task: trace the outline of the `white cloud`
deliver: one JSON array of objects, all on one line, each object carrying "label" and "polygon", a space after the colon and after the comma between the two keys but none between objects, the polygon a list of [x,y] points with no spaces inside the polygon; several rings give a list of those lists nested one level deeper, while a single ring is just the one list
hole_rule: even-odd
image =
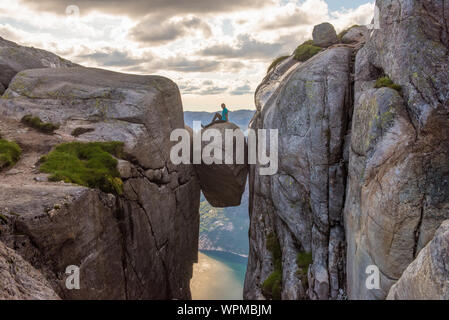
[{"label": "white cloud", "polygon": [[[340,31],[349,25],[370,23],[374,11],[374,3],[368,3],[355,9],[330,12],[324,0],[287,1],[283,0],[264,0],[262,6],[258,0],[232,0],[227,2],[204,0],[191,2],[187,0],[141,1],[133,0],[126,3],[117,0],[105,2],[99,1],[78,1],[82,15],[78,18],[71,18],[64,15],[66,1],[47,0],[39,1],[39,7],[30,0],[9,0],[0,2],[0,36],[23,45],[30,45],[51,51],[75,62],[87,66],[107,68],[116,71],[143,74],[157,73],[171,78],[178,83],[183,94],[184,105],[188,108],[216,105],[215,100],[228,101],[238,107],[253,108],[253,91],[262,79],[271,60],[282,54],[291,53],[298,44],[310,38],[314,24],[329,21]],[[156,5],[161,7],[158,15],[153,14]]]}]

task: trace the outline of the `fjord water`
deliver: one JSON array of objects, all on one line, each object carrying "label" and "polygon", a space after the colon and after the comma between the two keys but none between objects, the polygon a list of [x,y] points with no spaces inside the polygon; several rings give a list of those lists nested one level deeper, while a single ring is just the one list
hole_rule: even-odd
[{"label": "fjord water", "polygon": [[204,251],[198,253],[198,263],[194,265],[193,275],[190,286],[193,300],[239,300],[243,299],[243,286],[247,262],[247,258],[230,253],[217,251]]}]

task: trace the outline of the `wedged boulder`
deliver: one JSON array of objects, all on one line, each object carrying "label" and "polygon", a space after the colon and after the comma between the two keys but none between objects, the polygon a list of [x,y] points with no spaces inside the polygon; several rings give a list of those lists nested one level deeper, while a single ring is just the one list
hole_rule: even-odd
[{"label": "wedged boulder", "polygon": [[[268,77],[258,90],[270,92],[269,96],[256,91],[256,105],[262,105],[250,125],[254,129],[279,129],[279,168],[277,173],[271,176],[259,175],[259,164],[250,166],[250,252],[243,296],[248,299],[263,299],[263,283],[274,270],[272,253],[267,249],[267,240],[273,232],[277,237],[282,251],[282,299],[336,299],[343,296],[345,286],[344,271],[344,238],[342,214],[345,190],[343,148],[350,113],[351,91],[350,81],[352,48],[339,46],[320,53],[306,62],[285,69],[287,76],[279,76],[275,79]],[[312,265],[298,266],[297,255],[307,256],[310,252],[313,260]]]},{"label": "wedged boulder", "polygon": [[[202,141],[202,153],[204,156],[204,149],[207,145],[216,146],[218,150],[221,150],[221,156],[211,152],[211,160],[215,162],[211,164],[206,164],[203,160],[201,164],[195,165],[195,169],[198,176],[202,192],[210,204],[215,207],[230,207],[240,205],[242,196],[244,192],[248,174],[247,155],[247,146],[246,141],[243,142],[244,150],[238,150],[236,149],[238,137],[234,136],[233,140],[233,153],[232,164],[225,164],[225,149],[226,145],[225,141],[226,131],[231,133],[234,132],[243,139],[244,135],[240,128],[232,122],[225,123],[217,123],[200,132],[203,136],[212,130],[216,130],[220,134],[222,139],[217,141]],[[242,157],[243,163],[237,163],[237,154],[243,152]],[[222,164],[215,164],[217,160]]]},{"label": "wedged boulder", "polygon": [[449,300],[449,268],[448,264],[449,258],[449,220],[445,220],[435,234],[434,239],[423,248],[415,260],[409,265],[395,285],[390,289],[387,299],[392,300]]},{"label": "wedged boulder", "polygon": [[13,250],[9,248],[0,241],[0,300],[58,300],[60,299],[48,282],[44,276]]},{"label": "wedged boulder", "polygon": [[[449,7],[441,1],[394,1],[378,0],[376,3],[380,10],[380,29],[374,30],[365,45],[357,54],[355,76],[355,101],[348,175],[348,186],[345,207],[345,226],[347,242],[347,263],[348,295],[350,299],[385,299],[392,285],[400,278],[404,271],[417,257],[419,253],[434,236],[436,230],[444,220],[449,219],[449,139],[449,123],[448,119],[449,101],[449,62],[447,58],[449,37],[446,17],[449,13]],[[369,265],[376,265],[380,271],[380,289],[368,290],[365,285],[366,270]],[[387,75],[396,85],[391,88],[373,88],[378,79]]]},{"label": "wedged boulder", "polygon": [[357,43],[366,41],[369,35],[369,31],[367,27],[365,26],[355,26],[351,28],[342,36],[341,41],[341,42],[346,44]]},{"label": "wedged boulder", "polygon": [[323,23],[315,26],[313,30],[313,41],[316,46],[323,47],[328,47],[339,42],[337,35],[337,34],[333,25],[327,22]]},{"label": "wedged boulder", "polygon": [[[54,54],[47,51],[30,47],[21,46],[13,42],[4,39],[0,37],[0,84],[7,88],[12,78],[19,72],[27,69],[44,68],[50,68],[73,67],[77,65]],[[0,94],[2,94],[1,89]]]},{"label": "wedged boulder", "polygon": [[[0,239],[17,251],[48,279],[57,293],[65,299],[190,299],[189,281],[192,275],[193,264],[197,259],[198,246],[200,189],[193,166],[173,164],[170,159],[170,135],[173,130],[184,127],[181,98],[177,85],[168,79],[156,76],[139,76],[123,74],[97,69],[75,67],[71,68],[25,70],[16,75],[0,102],[0,128],[6,139],[18,141],[23,150],[22,158],[16,166],[20,173],[11,177],[0,172],[0,208],[8,208],[3,214],[8,218],[9,232],[2,233]],[[120,160],[118,167],[123,183],[123,194],[106,194],[101,191],[65,183],[45,181],[48,175],[37,172],[39,158],[60,142],[123,141],[125,158]],[[54,135],[46,135],[26,127],[18,121],[27,114],[40,117],[43,121],[56,123],[61,126]],[[65,269],[69,264],[80,267],[81,290],[67,290],[64,285]],[[90,129],[80,131],[80,136],[72,135],[77,128]]]}]

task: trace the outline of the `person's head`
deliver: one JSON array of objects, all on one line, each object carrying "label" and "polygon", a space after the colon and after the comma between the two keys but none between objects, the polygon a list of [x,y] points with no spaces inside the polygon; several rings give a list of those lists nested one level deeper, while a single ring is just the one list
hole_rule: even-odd
[{"label": "person's head", "polygon": [[222,109],[225,109],[226,107],[226,106],[223,102],[221,105]]}]

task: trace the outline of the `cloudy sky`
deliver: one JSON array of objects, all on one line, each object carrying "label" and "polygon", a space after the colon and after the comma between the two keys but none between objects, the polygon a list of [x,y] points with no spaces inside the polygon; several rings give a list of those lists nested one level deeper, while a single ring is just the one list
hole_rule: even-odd
[{"label": "cloudy sky", "polygon": [[314,25],[327,21],[333,23],[338,32],[351,25],[369,23],[374,15],[374,0],[166,0],[0,0],[0,36],[20,44],[43,48],[84,66],[105,68],[116,71],[138,74],[157,74],[167,76],[176,82],[181,90],[185,110],[200,110],[215,111],[221,102],[226,102],[232,110],[254,108],[253,97],[254,91],[264,76],[271,61],[281,55],[289,54],[301,43],[310,38]]}]

